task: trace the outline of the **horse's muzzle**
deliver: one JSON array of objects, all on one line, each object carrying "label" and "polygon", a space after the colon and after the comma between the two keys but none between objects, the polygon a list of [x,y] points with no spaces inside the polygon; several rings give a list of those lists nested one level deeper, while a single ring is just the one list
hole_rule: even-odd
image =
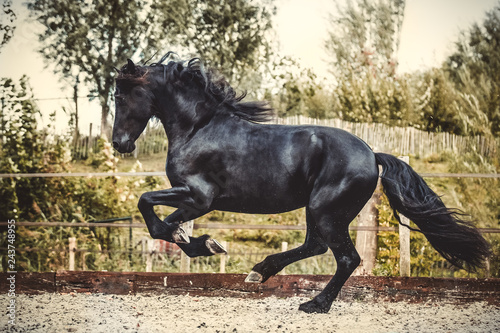
[{"label": "horse's muzzle", "polygon": [[133,141],[132,140],[128,140],[126,141],[121,142],[115,141],[113,141],[113,148],[119,152],[120,153],[131,153],[136,147]]}]

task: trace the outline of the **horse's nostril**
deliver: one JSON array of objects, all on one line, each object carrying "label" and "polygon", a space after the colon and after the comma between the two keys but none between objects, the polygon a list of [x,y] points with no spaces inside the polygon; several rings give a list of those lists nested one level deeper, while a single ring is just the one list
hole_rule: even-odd
[{"label": "horse's nostril", "polygon": [[119,146],[120,146],[118,142],[114,141],[113,141],[112,145],[113,143],[113,148],[116,150],[118,150]]}]

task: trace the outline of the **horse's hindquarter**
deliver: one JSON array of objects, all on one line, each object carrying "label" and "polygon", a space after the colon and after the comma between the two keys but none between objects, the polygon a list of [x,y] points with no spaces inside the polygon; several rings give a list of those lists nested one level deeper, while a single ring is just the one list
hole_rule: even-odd
[{"label": "horse's hindquarter", "polygon": [[212,209],[249,213],[277,213],[299,208],[308,204],[311,192],[318,181],[326,182],[333,186],[343,181],[348,173],[364,172],[361,170],[352,170],[353,165],[363,168],[363,163],[371,164],[368,168],[376,168],[372,152],[363,142],[346,132],[332,128],[309,126],[287,126],[254,124],[239,120],[236,125],[212,129],[214,133],[205,137],[205,141],[193,142],[194,146],[203,146],[205,150],[187,149],[186,153],[192,150],[190,165],[204,174],[203,178],[212,183],[213,196]]}]

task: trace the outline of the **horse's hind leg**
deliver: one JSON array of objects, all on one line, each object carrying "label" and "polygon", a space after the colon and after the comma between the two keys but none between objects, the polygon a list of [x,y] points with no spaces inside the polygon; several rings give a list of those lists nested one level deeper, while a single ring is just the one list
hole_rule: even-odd
[{"label": "horse's hind leg", "polygon": [[355,248],[349,235],[348,229],[344,228],[343,230],[335,230],[327,240],[328,245],[334,254],[337,264],[337,270],[334,276],[321,293],[312,300],[301,305],[299,309],[305,312],[310,313],[316,312],[319,313],[328,313],[332,303],[337,296],[344,284],[356,268],[360,263],[360,257]]},{"label": "horse's hind leg", "polygon": [[324,241],[332,251],[335,257],[337,265],[336,273],[321,293],[312,300],[301,305],[299,309],[308,313],[316,312],[321,313],[327,313],[344,284],[360,263],[360,258],[349,235],[348,226],[361,210],[372,194],[375,189],[377,181],[377,172],[368,173],[359,173],[359,177],[353,178],[339,186],[334,187],[326,185],[318,188],[312,193],[309,208],[316,224],[316,228]]},{"label": "horse's hind leg", "polygon": [[275,275],[288,265],[295,262],[306,258],[325,253],[328,249],[326,244],[318,234],[312,217],[308,209],[306,207],[307,231],[306,238],[304,244],[294,249],[280,253],[271,255],[265,258],[265,260],[255,265],[251,272],[246,278],[245,282],[262,283],[266,281],[271,276]]}]

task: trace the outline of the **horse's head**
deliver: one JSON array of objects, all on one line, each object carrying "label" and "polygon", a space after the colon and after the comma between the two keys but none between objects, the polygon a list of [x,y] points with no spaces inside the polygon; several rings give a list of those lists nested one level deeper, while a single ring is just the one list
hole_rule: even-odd
[{"label": "horse's head", "polygon": [[162,63],[174,53],[169,52],[156,63],[146,66],[136,66],[131,60],[119,70],[116,79],[115,104],[115,118],[113,130],[113,147],[121,153],[132,152],[135,148],[135,142],[146,126],[151,117],[156,116],[162,123],[169,139],[177,137],[190,136],[210,121],[216,113],[229,115],[233,114],[243,119],[255,122],[268,121],[272,115],[272,109],[262,102],[240,103],[246,94],[238,96],[226,80],[211,71],[205,71],[203,64],[199,58],[194,58],[186,62],[182,61],[170,61],[166,66]]},{"label": "horse's head", "polygon": [[119,70],[116,79],[115,102],[115,117],[112,138],[114,148],[121,153],[131,153],[135,148],[135,142],[146,126],[149,120],[153,115],[153,95],[147,81],[148,72],[146,67],[137,66],[129,59],[128,63]]}]

